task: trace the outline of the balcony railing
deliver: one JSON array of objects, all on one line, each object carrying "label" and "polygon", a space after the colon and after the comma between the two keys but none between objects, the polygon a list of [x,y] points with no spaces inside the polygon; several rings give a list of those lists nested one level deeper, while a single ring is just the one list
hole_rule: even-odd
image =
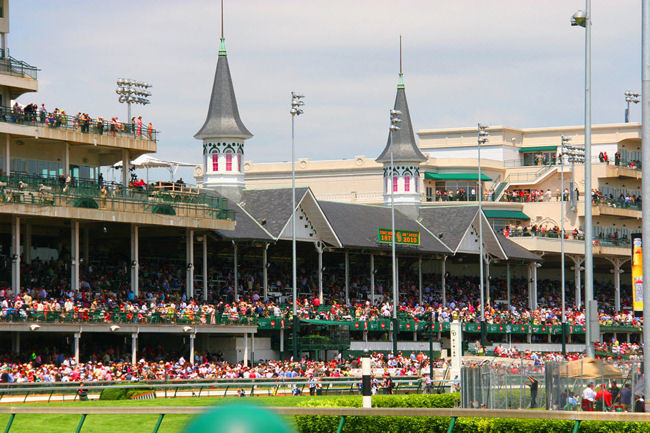
[{"label": "balcony railing", "polygon": [[227,199],[213,196],[200,192],[169,191],[162,189],[145,190],[134,187],[124,188],[119,185],[101,185],[93,180],[83,180],[47,177],[12,172],[11,176],[0,176],[0,202],[26,204],[44,206],[71,207],[157,214],[216,219],[234,219],[234,212],[228,209]]},{"label": "balcony railing", "polygon": [[25,76],[29,77],[33,79],[37,79],[38,68],[28,64],[25,62],[14,58],[9,56],[8,51],[0,49],[0,73],[18,76]]},{"label": "balcony railing", "polygon": [[[593,245],[626,247],[630,246],[630,239],[626,236],[620,237],[617,235],[603,232],[601,233],[595,233],[594,236]],[[511,238],[516,237],[522,237],[554,239],[560,239],[561,237],[560,233],[555,231],[537,232],[533,232],[530,227],[524,227],[521,231],[516,229],[508,232],[507,236]],[[575,234],[572,229],[565,231],[565,240],[573,240],[584,241],[584,233]]]},{"label": "balcony railing", "polygon": [[595,206],[601,205],[615,208],[636,210],[642,210],[642,204],[637,202],[627,201],[620,199],[593,198],[591,203]]},{"label": "balcony railing", "polygon": [[83,133],[101,135],[119,136],[152,141],[158,141],[158,131],[153,128],[149,129],[147,124],[143,123],[140,127],[136,123],[114,122],[99,118],[95,119],[88,117],[67,115],[60,112],[29,111],[15,105],[14,107],[0,107],[0,122],[11,123],[30,126],[45,127],[49,128],[71,130]]}]

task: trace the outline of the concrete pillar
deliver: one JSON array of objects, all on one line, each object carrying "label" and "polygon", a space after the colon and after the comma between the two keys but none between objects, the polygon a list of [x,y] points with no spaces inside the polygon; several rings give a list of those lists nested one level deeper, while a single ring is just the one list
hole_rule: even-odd
[{"label": "concrete pillar", "polygon": [[534,262],[533,264],[532,262],[528,264],[528,306],[532,311],[534,305],[533,300],[533,268]]},{"label": "concrete pillar", "polygon": [[24,240],[23,251],[23,256],[26,264],[31,264],[32,260],[32,252],[31,254],[32,246],[32,224],[26,221],[25,228]]},{"label": "concrete pillar", "polygon": [[137,364],[137,350],[138,342],[137,344],[138,338],[138,333],[132,333],[131,336],[132,340],[131,347],[131,362],[133,365]]},{"label": "concrete pillar", "polygon": [[573,260],[574,266],[575,294],[575,303],[577,308],[580,308],[582,306],[581,283],[581,277],[582,265],[584,262],[584,256],[569,255],[567,256]]},{"label": "concrete pillar", "polygon": [[[125,188],[128,187],[129,180],[130,156],[129,152],[127,149],[123,149],[122,154],[122,184]],[[131,119],[127,119],[128,122]]]},{"label": "concrete pillar", "polygon": [[81,333],[74,333],[74,358],[77,364],[80,362],[80,339]]},{"label": "concrete pillar", "polygon": [[21,280],[20,276],[21,270],[20,268],[21,264],[21,255],[20,232],[20,223],[21,225],[20,217],[13,215],[12,218],[12,238],[11,249],[12,271],[12,293],[15,295],[20,292],[21,284]]},{"label": "concrete pillar", "polygon": [[489,256],[487,256],[485,262],[485,283],[486,295],[487,305],[491,305],[490,284],[490,269],[489,271],[490,263],[491,261]]},{"label": "concrete pillar", "polygon": [[255,334],[253,333],[251,333],[251,363],[253,367],[255,364]]},{"label": "concrete pillar", "polygon": [[423,290],[422,268],[422,256],[418,256],[418,277],[419,297],[419,302],[420,306],[422,304]]},{"label": "concrete pillar", "polygon": [[238,244],[235,242],[233,242],[233,287],[235,300],[239,300],[238,285]]},{"label": "concrete pillar", "polygon": [[71,289],[76,292],[79,292],[79,264],[80,260],[79,247],[79,220],[71,220],[71,246],[70,250],[71,258]]},{"label": "concrete pillar", "polygon": [[284,351],[284,328],[281,328],[280,331],[280,353],[281,359],[283,359],[283,355],[282,354]]},{"label": "concrete pillar", "polygon": [[70,167],[70,146],[69,142],[64,142],[63,149],[63,174],[66,175],[70,174],[71,176]]},{"label": "concrete pillar", "polygon": [[268,250],[269,244],[265,242],[263,249],[263,277],[262,275],[263,281],[263,298],[266,302],[268,299]]},{"label": "concrete pillar", "polygon": [[317,244],[316,248],[318,255],[318,281],[319,299],[321,306],[324,302],[323,289],[323,249],[322,245]]},{"label": "concrete pillar", "polygon": [[611,263],[613,267],[612,271],[614,275],[614,281],[615,291],[614,295],[615,301],[615,311],[620,313],[620,276],[622,272],[622,265],[630,259],[612,258],[606,258]]},{"label": "concrete pillar", "polygon": [[244,366],[247,367],[248,365],[248,359],[249,355],[248,350],[248,333],[244,333],[244,351],[243,358]]},{"label": "concrete pillar", "polygon": [[190,342],[190,346],[189,357],[190,357],[189,361],[192,366],[195,362],[194,357],[195,359],[195,340],[196,334],[192,332],[189,336]]},{"label": "concrete pillar", "polygon": [[131,224],[130,228],[131,262],[131,289],[137,298],[139,295],[139,227],[135,224]]},{"label": "concrete pillar", "polygon": [[4,171],[5,175],[9,176],[11,173],[11,149],[10,136],[9,134],[5,134],[5,142],[4,165]]},{"label": "concrete pillar", "polygon": [[189,299],[194,297],[194,239],[194,230],[187,228],[186,231],[186,295]]},{"label": "concrete pillar", "polygon": [[375,299],[375,271],[374,254],[370,254],[370,273],[371,295],[371,301],[374,305]]},{"label": "concrete pillar", "polygon": [[446,305],[446,262],[448,255],[444,255],[442,260],[441,269],[442,277],[441,275],[442,296],[442,301],[443,305]]},{"label": "concrete pillar", "polygon": [[538,306],[537,283],[538,285],[537,278],[537,272],[538,264],[539,263],[535,262],[532,264],[533,268],[533,304],[532,308],[536,310]]},{"label": "concrete pillar", "polygon": [[508,261],[506,264],[506,278],[507,298],[507,303],[509,309],[511,305],[511,279],[510,268],[510,264]]},{"label": "concrete pillar", "polygon": [[202,267],[203,292],[203,300],[207,303],[208,297],[208,291],[209,287],[208,280],[208,238],[207,234],[204,234],[203,239],[203,247],[202,258],[203,262]]},{"label": "concrete pillar", "polygon": [[349,304],[349,252],[345,251],[344,255],[345,281],[345,299],[346,305]]}]

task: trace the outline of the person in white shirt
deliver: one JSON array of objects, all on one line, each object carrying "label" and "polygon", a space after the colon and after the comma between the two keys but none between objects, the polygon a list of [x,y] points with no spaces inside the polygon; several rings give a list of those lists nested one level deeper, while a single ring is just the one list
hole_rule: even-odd
[{"label": "person in white shirt", "polygon": [[594,402],[596,397],[596,393],[594,389],[594,383],[590,382],[583,392],[582,407],[583,411],[592,411]]}]

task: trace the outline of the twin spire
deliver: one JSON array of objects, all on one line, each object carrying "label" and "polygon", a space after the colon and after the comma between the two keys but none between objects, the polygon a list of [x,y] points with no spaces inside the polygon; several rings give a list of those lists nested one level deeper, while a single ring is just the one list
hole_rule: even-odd
[{"label": "twin spire", "polygon": [[194,138],[203,140],[224,138],[243,139],[247,139],[253,136],[243,123],[240,117],[225,49],[225,40],[223,32],[223,0],[221,2],[221,35],[219,53],[209,106],[207,117],[202,127],[194,136]]}]

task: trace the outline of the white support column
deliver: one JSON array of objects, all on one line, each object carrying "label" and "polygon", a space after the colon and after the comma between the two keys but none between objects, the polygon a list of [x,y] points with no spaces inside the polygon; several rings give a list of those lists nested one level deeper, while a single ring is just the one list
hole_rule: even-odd
[{"label": "white support column", "polygon": [[208,237],[206,232],[203,237],[203,245],[202,258],[203,262],[202,267],[203,292],[203,300],[207,303],[208,297],[208,291],[209,287],[208,282]]},{"label": "white support column", "polygon": [[253,367],[255,364],[255,334],[253,333],[251,333],[251,363]]},{"label": "white support column", "polygon": [[69,142],[64,142],[63,157],[63,174],[66,175],[71,175],[70,168],[70,146]]},{"label": "white support column", "polygon": [[442,260],[441,269],[441,274],[442,274],[441,278],[442,300],[443,306],[446,305],[446,262],[448,255],[444,255]]},{"label": "white support column", "polygon": [[[127,149],[123,149],[122,154],[122,184],[125,188],[128,187],[129,177],[130,159],[130,155],[128,150]],[[130,119],[127,120],[130,121]]]},{"label": "white support column", "polygon": [[131,288],[135,296],[138,297],[139,295],[139,227],[135,224],[131,224]]},{"label": "white support column", "polygon": [[71,289],[76,292],[79,292],[79,263],[80,259],[79,248],[79,220],[71,220],[71,247],[70,251],[71,257]]},{"label": "white support column", "polygon": [[537,309],[538,305],[538,297],[537,293],[538,291],[537,272],[538,264],[539,263],[535,262],[532,264],[533,268],[533,304],[532,309]]},{"label": "white support column", "polygon": [[418,277],[419,297],[419,304],[422,305],[423,288],[422,267],[422,256],[418,256]]},{"label": "white support column", "polygon": [[491,305],[490,285],[490,281],[489,277],[490,275],[490,271],[489,269],[491,260],[489,256],[489,255],[486,256],[485,265],[485,277],[484,275],[485,281],[485,291],[487,303],[487,305]]},{"label": "white support column", "polygon": [[316,246],[318,257],[318,287],[319,299],[321,306],[324,302],[323,291],[323,256],[322,258],[323,252],[323,246],[317,244]]},{"label": "white support column", "polygon": [[194,298],[194,230],[188,228],[186,231],[186,294],[188,298]]},{"label": "white support column", "polygon": [[509,309],[511,305],[511,281],[510,264],[508,261],[506,264],[506,278],[507,298],[507,305]]},{"label": "white support column", "polygon": [[248,359],[249,355],[248,350],[248,333],[245,333],[244,336],[244,350],[243,359],[244,367],[248,367]]},{"label": "white support column", "polygon": [[581,281],[581,277],[582,265],[584,262],[584,256],[569,255],[567,256],[573,260],[574,266],[575,294],[575,304],[578,309],[582,306]]},{"label": "white support column", "polygon": [[80,362],[80,339],[81,333],[74,333],[74,358],[77,364]]},{"label": "white support column", "polygon": [[192,332],[189,336],[190,340],[190,346],[189,357],[190,357],[189,361],[191,365],[194,365],[195,361],[194,362],[195,354],[195,340],[196,334]]},{"label": "white support column", "polygon": [[5,134],[5,141],[4,164],[4,171],[5,175],[9,176],[11,173],[11,143],[10,136],[9,134]]},{"label": "white support column", "polygon": [[20,231],[20,223],[21,225],[20,217],[13,215],[12,218],[12,240],[11,249],[12,271],[12,292],[14,296],[20,293],[21,283],[20,273],[21,271],[21,254]]},{"label": "white support column", "polygon": [[532,262],[528,264],[528,305],[529,309],[532,310],[533,308],[533,270],[534,262],[533,264]]},{"label": "white support column", "polygon": [[612,258],[606,257],[607,260],[611,263],[613,267],[612,271],[614,275],[614,281],[615,291],[614,295],[615,301],[615,311],[620,313],[620,276],[622,272],[622,265],[626,263],[630,259],[615,258],[617,257]]},{"label": "white support column", "polygon": [[23,254],[24,260],[27,265],[31,264],[32,258],[31,250],[32,248],[32,225],[30,222],[26,222],[25,227],[24,239],[23,246]]},{"label": "white support column", "polygon": [[263,298],[266,302],[268,299],[268,250],[269,244],[265,242],[263,249]]},{"label": "white support column", "polygon": [[371,302],[374,306],[375,298],[375,271],[374,254],[370,254],[370,273],[371,295]]},{"label": "white support column", "polygon": [[233,287],[235,300],[239,300],[238,285],[238,244],[235,242],[233,242]]},{"label": "white support column", "polygon": [[280,348],[281,358],[284,351],[284,328],[281,328],[280,331]]},{"label": "white support column", "polygon": [[138,338],[138,333],[132,333],[131,336],[132,340],[131,349],[131,361],[132,365],[138,364],[137,363],[137,350],[138,342],[137,344]]},{"label": "white support column", "polygon": [[400,288],[399,281],[399,258],[396,254],[395,259],[395,269],[397,285],[396,294],[397,292],[397,304],[399,307],[399,299],[400,295],[399,286]]},{"label": "white support column", "polygon": [[349,304],[349,255],[348,251],[345,251],[344,255],[345,279],[345,299],[346,305]]}]

